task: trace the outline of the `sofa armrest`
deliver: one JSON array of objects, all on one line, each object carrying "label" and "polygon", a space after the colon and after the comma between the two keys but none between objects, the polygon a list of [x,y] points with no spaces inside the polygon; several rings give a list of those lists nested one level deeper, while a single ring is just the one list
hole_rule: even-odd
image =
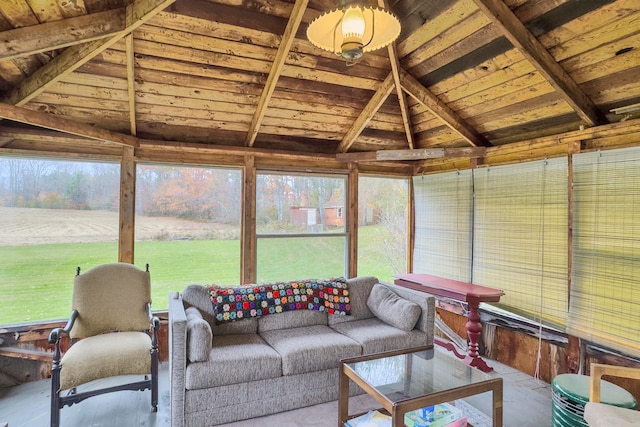
[{"label": "sofa armrest", "polygon": [[379,283],[386,286],[399,296],[415,303],[419,305],[422,312],[415,327],[415,328],[427,334],[428,345],[433,345],[435,330],[435,297],[430,294],[398,286],[397,285],[384,282]]},{"label": "sofa armrest", "polygon": [[187,320],[183,301],[180,294],[176,292],[172,292],[169,296],[169,345],[170,379],[171,425],[174,427],[184,427],[185,384],[186,364]]}]

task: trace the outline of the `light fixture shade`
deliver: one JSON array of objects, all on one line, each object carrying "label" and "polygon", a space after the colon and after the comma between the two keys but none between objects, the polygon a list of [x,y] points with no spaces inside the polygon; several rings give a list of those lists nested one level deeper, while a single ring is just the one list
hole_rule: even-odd
[{"label": "light fixture shade", "polygon": [[392,13],[380,7],[367,6],[356,3],[351,3],[346,6],[323,13],[310,23],[307,30],[307,37],[312,44],[322,49],[341,55],[341,49],[343,42],[342,23],[345,13],[348,9],[356,6],[362,8],[365,25],[365,29],[362,38],[362,52],[368,52],[385,47],[391,43],[400,35],[401,27],[398,18]]}]

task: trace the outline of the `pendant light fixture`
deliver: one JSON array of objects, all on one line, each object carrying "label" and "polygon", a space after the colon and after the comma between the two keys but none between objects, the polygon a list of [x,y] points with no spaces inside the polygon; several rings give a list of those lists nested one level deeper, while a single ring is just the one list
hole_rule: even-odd
[{"label": "pendant light fixture", "polygon": [[368,5],[360,1],[348,0],[340,0],[338,7],[322,14],[313,20],[309,25],[307,31],[307,37],[313,45],[341,56],[347,61],[347,65],[353,65],[362,57],[363,53],[379,49],[385,47],[397,39],[400,33],[401,28],[399,20],[393,13],[381,7]]}]

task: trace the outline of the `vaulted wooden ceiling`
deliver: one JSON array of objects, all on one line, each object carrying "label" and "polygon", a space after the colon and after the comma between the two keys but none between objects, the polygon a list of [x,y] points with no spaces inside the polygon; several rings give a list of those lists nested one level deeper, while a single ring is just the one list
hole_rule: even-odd
[{"label": "vaulted wooden ceiling", "polygon": [[28,150],[55,151],[66,145],[98,153],[116,144],[138,147],[215,147],[238,152],[290,152],[336,158],[343,161],[418,160],[446,157],[478,158],[488,150],[513,146],[523,150],[529,144],[568,135],[578,142],[604,133],[640,144],[638,110],[624,108],[640,103],[640,0],[391,0],[385,5],[401,19],[402,33],[391,47],[365,54],[360,62],[349,67],[341,58],[314,47],[305,37],[306,27],[315,16],[336,6],[333,0],[4,0],[0,1],[0,118],[0,153]]}]

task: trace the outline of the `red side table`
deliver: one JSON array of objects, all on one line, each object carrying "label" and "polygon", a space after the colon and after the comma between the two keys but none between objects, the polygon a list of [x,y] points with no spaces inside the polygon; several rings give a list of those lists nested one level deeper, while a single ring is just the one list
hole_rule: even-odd
[{"label": "red side table", "polygon": [[464,355],[459,354],[454,347],[443,341],[436,339],[436,343],[443,346],[452,351],[469,366],[477,367],[484,372],[493,371],[479,355],[478,345],[482,330],[479,312],[479,302],[498,302],[504,293],[502,290],[426,274],[397,274],[395,284],[399,286],[431,294],[435,296],[444,297],[468,303],[468,313],[466,325],[468,341],[469,341],[468,354]]}]

